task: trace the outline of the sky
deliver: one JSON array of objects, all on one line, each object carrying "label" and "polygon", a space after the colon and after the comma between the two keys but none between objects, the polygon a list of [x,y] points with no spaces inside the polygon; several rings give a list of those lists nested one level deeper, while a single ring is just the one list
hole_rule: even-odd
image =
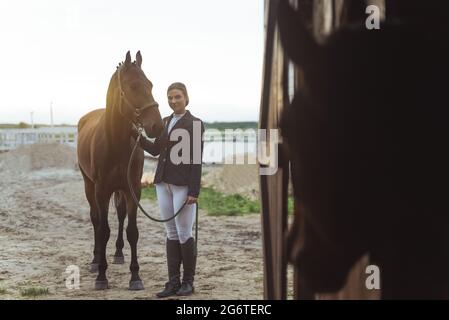
[{"label": "sky", "polygon": [[165,116],[171,113],[166,97],[166,89],[170,83],[180,81],[186,84],[190,99],[189,110],[204,121],[257,121],[261,94],[263,51],[263,0],[129,0],[125,1],[109,0],[0,0],[0,110],[0,123],[30,122],[32,111],[34,123],[50,123],[50,105],[53,110],[54,123],[76,124],[83,115],[93,109],[105,107],[107,88],[118,63],[124,60],[128,49],[134,61],[136,52],[140,50],[143,58],[142,69],[153,84],[153,94],[160,106],[161,115]]}]

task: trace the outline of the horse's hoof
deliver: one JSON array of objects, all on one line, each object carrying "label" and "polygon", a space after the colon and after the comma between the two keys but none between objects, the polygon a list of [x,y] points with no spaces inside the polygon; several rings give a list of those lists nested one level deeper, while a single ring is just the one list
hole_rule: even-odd
[{"label": "horse's hoof", "polygon": [[116,264],[124,264],[125,262],[124,256],[113,256],[113,262],[111,263]]},{"label": "horse's hoof", "polygon": [[99,263],[91,263],[90,268],[90,272],[93,273],[98,273],[99,267]]},{"label": "horse's hoof", "polygon": [[137,280],[135,281],[130,281],[129,286],[129,290],[136,291],[140,290],[144,290],[144,288],[142,280]]},{"label": "horse's hoof", "polygon": [[95,283],[95,290],[104,290],[109,289],[108,282],[108,280],[96,280]]}]

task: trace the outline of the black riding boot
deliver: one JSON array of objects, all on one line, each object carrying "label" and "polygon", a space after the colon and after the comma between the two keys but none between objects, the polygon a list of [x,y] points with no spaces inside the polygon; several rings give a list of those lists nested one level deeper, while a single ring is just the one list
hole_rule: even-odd
[{"label": "black riding boot", "polygon": [[179,240],[172,240],[166,239],[166,248],[167,262],[169,281],[165,285],[165,289],[155,295],[160,298],[171,296],[175,295],[181,286],[180,277],[180,267],[182,259],[181,248]]},{"label": "black riding boot", "polygon": [[181,244],[181,248],[183,265],[183,277],[181,287],[176,294],[179,296],[185,296],[190,295],[194,292],[194,288],[193,284],[195,272],[196,264],[195,246],[195,242],[193,238],[189,238],[184,244]]}]

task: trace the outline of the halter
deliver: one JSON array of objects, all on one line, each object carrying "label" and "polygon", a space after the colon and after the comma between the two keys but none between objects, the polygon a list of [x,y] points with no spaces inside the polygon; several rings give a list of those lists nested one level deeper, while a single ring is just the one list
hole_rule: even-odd
[{"label": "halter", "polygon": [[[124,117],[128,119],[135,126],[136,126],[139,131],[143,131],[143,127],[139,119],[140,116],[144,110],[150,108],[154,107],[158,107],[158,102],[154,101],[142,106],[133,106],[132,104],[127,97],[125,92],[122,88],[121,81],[121,76],[120,76],[123,65],[122,66],[118,68],[117,72],[118,82],[118,88],[120,92],[119,109],[120,114]],[[133,114],[137,111],[137,115],[136,120],[132,119],[130,119],[126,115],[122,113],[122,100],[124,100],[125,104],[132,113]]]}]

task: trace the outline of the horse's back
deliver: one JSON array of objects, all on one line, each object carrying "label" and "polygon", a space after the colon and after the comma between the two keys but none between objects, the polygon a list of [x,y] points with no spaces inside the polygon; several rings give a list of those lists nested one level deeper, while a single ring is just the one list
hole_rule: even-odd
[{"label": "horse's back", "polygon": [[100,122],[103,117],[105,113],[105,109],[96,109],[86,114],[79,120],[78,125],[78,139],[77,143],[78,163],[84,175],[88,177],[90,180],[94,180],[94,175],[92,165],[92,145],[95,134]]},{"label": "horse's back", "polygon": [[90,128],[95,127],[98,123],[105,112],[104,108],[100,109],[98,109],[91,111],[83,116],[81,118],[78,123],[78,132],[79,134],[83,130],[86,125]]}]

